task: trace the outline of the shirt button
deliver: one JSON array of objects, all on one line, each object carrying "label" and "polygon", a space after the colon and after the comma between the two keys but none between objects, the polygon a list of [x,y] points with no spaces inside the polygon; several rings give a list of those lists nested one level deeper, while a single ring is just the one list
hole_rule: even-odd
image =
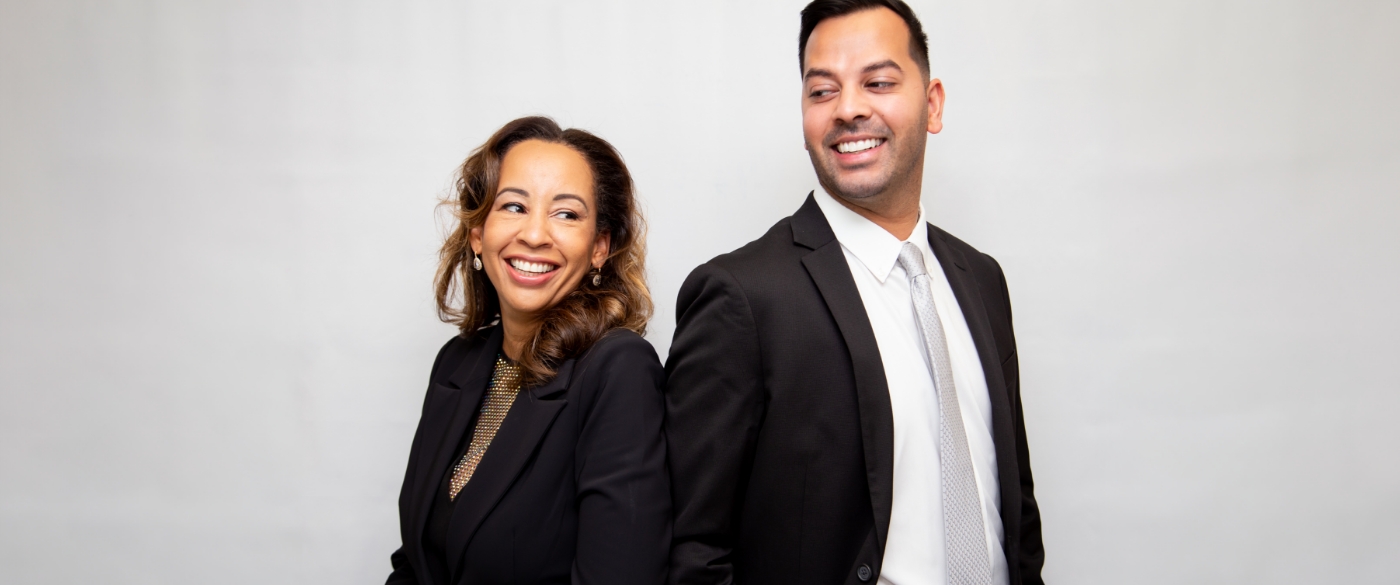
[{"label": "shirt button", "polygon": [[872,571],[868,564],[862,564],[857,570],[856,575],[861,582],[868,582],[872,576]]}]

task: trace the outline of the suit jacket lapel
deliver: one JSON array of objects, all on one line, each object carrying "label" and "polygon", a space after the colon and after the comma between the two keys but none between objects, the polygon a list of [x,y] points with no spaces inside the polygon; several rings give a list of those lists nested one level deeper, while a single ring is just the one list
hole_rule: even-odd
[{"label": "suit jacket lapel", "polygon": [[882,361],[872,327],[841,247],[813,196],[809,194],[808,198],[791,220],[795,243],[813,250],[802,258],[802,263],[817,286],[843,337],[851,358],[855,381],[868,483],[879,545],[884,550],[890,518],[892,495],[894,439],[892,409]]},{"label": "suit jacket lapel", "polygon": [[447,377],[446,383],[439,385],[441,389],[457,390],[458,395],[453,414],[447,427],[436,433],[439,438],[437,443],[430,446],[424,454],[428,464],[421,467],[415,485],[415,491],[418,495],[417,508],[414,512],[417,524],[414,530],[420,534],[426,525],[436,490],[456,454],[456,450],[474,415],[494,368],[495,357],[499,354],[502,342],[502,330],[497,325],[470,350],[455,371]]},{"label": "suit jacket lapel", "polygon": [[952,288],[970,331],[979,356],[987,386],[992,410],[993,435],[998,471],[1001,515],[1003,519],[1003,534],[1010,534],[1019,517],[1019,473],[1015,451],[1014,420],[1002,370],[1000,356],[983,300],[983,291],[972,276],[967,259],[945,240],[946,233],[929,224],[929,242]]},{"label": "suit jacket lapel", "polygon": [[447,542],[447,559],[457,561],[463,559],[466,547],[481,524],[498,503],[528,462],[567,400],[561,396],[568,388],[575,360],[568,360],[558,368],[556,378],[541,386],[520,391],[469,482],[459,492],[449,528]]}]

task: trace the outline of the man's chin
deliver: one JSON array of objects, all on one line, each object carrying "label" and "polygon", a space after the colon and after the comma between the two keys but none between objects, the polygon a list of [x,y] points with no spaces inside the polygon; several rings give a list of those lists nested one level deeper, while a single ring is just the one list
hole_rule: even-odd
[{"label": "man's chin", "polygon": [[889,181],[877,181],[835,180],[833,181],[821,181],[832,195],[848,200],[857,201],[876,197],[886,190]]}]

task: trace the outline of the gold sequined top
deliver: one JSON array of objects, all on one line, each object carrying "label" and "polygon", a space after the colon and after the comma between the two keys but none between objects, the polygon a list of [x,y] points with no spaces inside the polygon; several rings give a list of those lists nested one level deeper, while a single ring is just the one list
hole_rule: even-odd
[{"label": "gold sequined top", "polygon": [[502,355],[498,355],[490,384],[475,426],[470,445],[463,457],[454,467],[449,486],[449,499],[454,501],[461,489],[468,483],[481,459],[494,438],[513,403],[519,390],[522,369],[519,365]]}]

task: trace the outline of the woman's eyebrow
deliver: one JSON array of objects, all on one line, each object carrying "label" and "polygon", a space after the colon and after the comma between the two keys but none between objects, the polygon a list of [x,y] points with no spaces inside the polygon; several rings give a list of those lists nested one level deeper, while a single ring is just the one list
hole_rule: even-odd
[{"label": "woman's eyebrow", "polygon": [[584,208],[586,212],[588,210],[588,206],[585,200],[581,197],[577,195],[565,193],[561,193],[554,196],[553,200],[558,201],[562,199],[572,199],[577,200]]}]

